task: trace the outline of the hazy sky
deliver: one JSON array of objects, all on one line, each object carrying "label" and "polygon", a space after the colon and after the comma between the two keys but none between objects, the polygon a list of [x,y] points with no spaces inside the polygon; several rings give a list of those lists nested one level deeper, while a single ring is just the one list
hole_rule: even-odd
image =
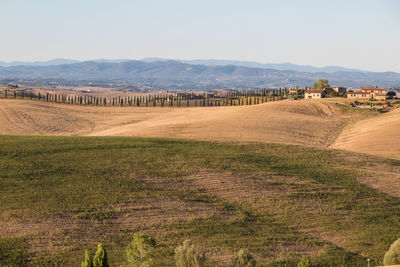
[{"label": "hazy sky", "polygon": [[24,60],[28,61],[66,58],[82,60],[102,58],[116,59],[121,58],[138,59],[146,57],[156,57],[190,59],[204,58],[249,60],[267,63],[278,63],[289,62],[297,64],[321,66],[333,65],[377,71],[400,71],[400,0],[274,0],[244,0],[240,1],[230,0],[141,0],[0,0],[0,61]]}]

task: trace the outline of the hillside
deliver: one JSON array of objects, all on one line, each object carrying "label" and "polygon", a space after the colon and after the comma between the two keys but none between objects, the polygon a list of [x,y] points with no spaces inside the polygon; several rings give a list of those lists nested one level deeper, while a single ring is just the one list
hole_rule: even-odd
[{"label": "hillside", "polygon": [[212,107],[204,108],[187,108],[105,107],[67,105],[26,100],[0,99],[0,134],[73,135],[114,136],[145,136],[174,137],[205,140],[243,142],[267,142],[306,145],[321,147],[325,147],[332,143],[347,121],[363,118],[363,114],[343,112],[335,103],[327,101],[281,101],[249,106]]},{"label": "hillside", "polygon": [[100,62],[92,61],[70,64],[43,66],[20,66],[0,67],[0,80],[7,81],[16,81],[20,80],[45,82],[50,81],[66,85],[81,82],[95,82],[128,84],[132,86],[144,85],[154,88],[193,90],[194,89],[206,89],[223,87],[232,88],[263,88],[270,87],[311,86],[313,82],[320,78],[328,79],[332,85],[354,87],[376,85],[387,87],[395,87],[400,79],[400,73],[388,72],[380,73],[372,72],[337,71],[329,73],[321,72],[314,73],[260,68],[255,68],[232,65],[220,66],[211,66],[190,64],[169,60],[152,62],[137,61],[117,62]]},{"label": "hillside", "polygon": [[383,115],[359,121],[344,128],[336,141],[331,147],[337,149],[341,149],[385,156],[394,157],[400,159],[400,109],[398,108]]},{"label": "hillside", "polygon": [[207,251],[208,266],[229,266],[232,256],[241,248],[247,248],[254,254],[259,264],[265,266],[295,266],[301,255],[309,255],[315,266],[365,266],[366,258],[371,258],[373,264],[379,263],[388,247],[399,235],[398,223],[400,219],[399,184],[392,185],[393,192],[368,187],[369,177],[376,175],[376,170],[385,170],[378,181],[384,184],[400,174],[399,161],[390,161],[353,153],[283,145],[261,144],[238,145],[180,140],[121,137],[68,137],[0,136],[0,178],[2,192],[0,196],[0,265],[18,265],[47,266],[51,265],[78,266],[83,259],[85,249],[93,250],[98,241],[106,246],[111,266],[118,266],[124,262],[124,253],[133,233],[145,233],[153,236],[157,242],[155,260],[156,266],[174,266],[173,249],[186,238],[191,238]]}]

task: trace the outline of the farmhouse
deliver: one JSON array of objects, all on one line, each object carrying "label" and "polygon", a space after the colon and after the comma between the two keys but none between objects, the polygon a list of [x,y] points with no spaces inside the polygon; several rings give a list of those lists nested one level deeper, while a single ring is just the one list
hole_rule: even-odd
[{"label": "farmhouse", "polygon": [[367,99],[385,100],[386,98],[386,89],[375,86],[376,87],[361,87],[361,91],[355,92],[349,92],[347,95],[348,98]]},{"label": "farmhouse", "polygon": [[386,90],[384,88],[380,88],[376,86],[374,87],[361,87],[361,90],[362,92],[370,94],[370,98],[373,99],[386,99]]},{"label": "farmhouse", "polygon": [[348,92],[347,97],[348,98],[363,99],[369,99],[370,97],[370,95],[366,93],[362,92]]},{"label": "farmhouse", "polygon": [[324,90],[306,90],[305,93],[305,99],[321,98],[325,98],[326,94]]}]

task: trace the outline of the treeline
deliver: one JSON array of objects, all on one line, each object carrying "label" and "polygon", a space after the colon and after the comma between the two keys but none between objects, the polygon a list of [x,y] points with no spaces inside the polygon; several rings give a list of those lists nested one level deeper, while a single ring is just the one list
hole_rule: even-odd
[{"label": "treeline", "polygon": [[[121,267],[149,267],[154,266],[156,244],[156,240],[150,236],[142,234],[134,234],[131,243],[126,247],[125,262]],[[190,240],[185,240],[182,245],[175,248],[174,254],[176,267],[201,267],[205,266],[207,259],[206,255],[203,249]],[[84,259],[80,267],[109,267],[108,257],[107,252],[103,245],[99,242],[97,250],[92,258],[86,249]],[[232,259],[232,267],[252,267],[256,266],[256,261],[253,255],[246,249],[240,249]],[[303,256],[297,264],[298,267],[311,267],[311,263],[308,256]]]},{"label": "treeline", "polygon": [[224,106],[252,105],[281,100],[287,98],[288,94],[288,89],[259,89],[261,90],[239,91],[233,91],[225,93],[216,93],[218,94],[208,93],[199,94],[191,93],[159,94],[153,94],[137,96],[120,96],[111,98],[90,96],[75,94],[65,94],[33,92],[28,92],[21,90],[6,90],[2,93],[4,98],[23,99],[27,99],[51,102],[82,105],[105,106],[116,106],[157,107],[201,107]]}]

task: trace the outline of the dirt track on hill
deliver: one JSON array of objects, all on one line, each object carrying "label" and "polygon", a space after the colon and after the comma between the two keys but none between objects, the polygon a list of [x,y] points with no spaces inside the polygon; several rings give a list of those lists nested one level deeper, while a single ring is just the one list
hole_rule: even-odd
[{"label": "dirt track on hill", "polygon": [[269,142],[306,145],[325,147],[331,143],[339,132],[343,123],[349,117],[340,113],[334,104],[321,101],[282,101],[250,106],[186,108],[104,107],[81,106],[61,104],[24,100],[11,100],[0,99],[0,134],[58,135],[118,136],[144,136],[173,137],[204,140],[249,142]]}]

